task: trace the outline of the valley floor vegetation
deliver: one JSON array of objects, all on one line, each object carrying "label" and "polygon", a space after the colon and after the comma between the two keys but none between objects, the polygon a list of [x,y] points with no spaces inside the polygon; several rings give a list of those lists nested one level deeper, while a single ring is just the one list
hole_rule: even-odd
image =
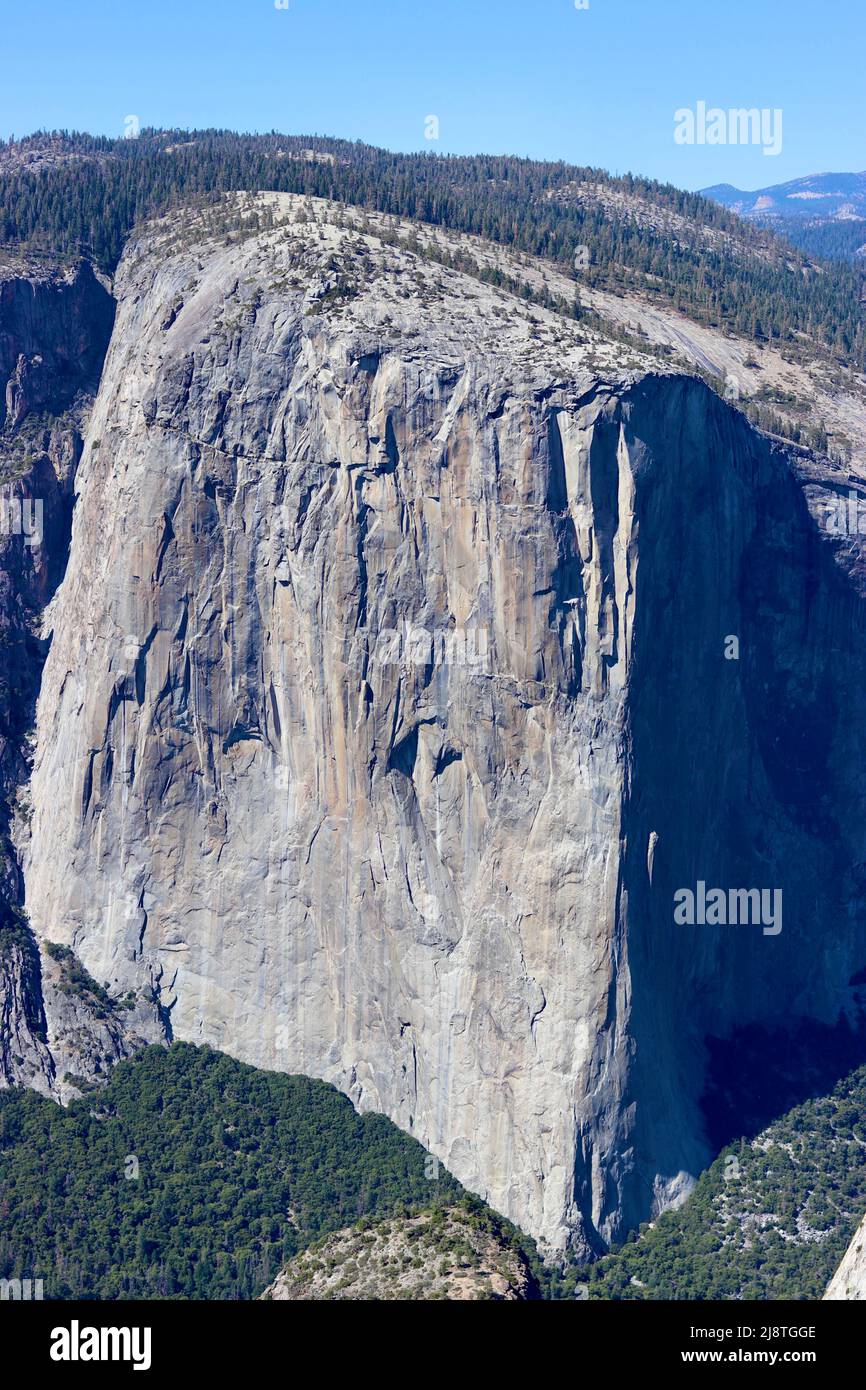
[{"label": "valley floor vegetation", "polygon": [[[289,1260],[329,1232],[369,1220],[461,1203],[481,1221],[485,1211],[423,1147],[379,1114],[358,1115],[347,1098],[324,1082],[255,1069],[210,1049],[175,1042],[170,1048],[150,1047],[115,1068],[106,1087],[90,1091],[65,1109],[29,1090],[0,1091],[0,1279],[42,1279],[45,1299],[246,1299],[258,1297]],[[496,1221],[533,1265],[540,1264],[533,1244],[498,1217]]]},{"label": "valley floor vegetation", "polygon": [[369,1231],[384,1220],[434,1212],[432,1232],[452,1230],[441,1214],[458,1205],[464,1222],[511,1250],[530,1274],[534,1296],[558,1299],[819,1299],[866,1209],[866,1066],[856,1069],[827,1094],[801,1102],[755,1136],[728,1143],[683,1206],[634,1231],[623,1246],[589,1267],[545,1268],[532,1241],[466,1191],[423,1147],[380,1114],[357,1115],[348,1099],[324,1082],[254,1069],[209,1048],[177,1043],[168,1048],[150,1047],[115,1068],[106,1088],[90,1090],[66,1109],[28,1089],[0,1092],[0,1279],[42,1279],[46,1299],[257,1299],[285,1266],[335,1231]]}]

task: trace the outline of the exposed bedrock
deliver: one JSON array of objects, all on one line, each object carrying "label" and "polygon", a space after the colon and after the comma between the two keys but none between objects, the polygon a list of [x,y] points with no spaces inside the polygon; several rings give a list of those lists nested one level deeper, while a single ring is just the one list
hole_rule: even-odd
[{"label": "exposed bedrock", "polygon": [[[115,301],[87,262],[61,269],[23,262],[0,267],[0,1087],[25,1083],[61,1099],[77,1093],[76,1081],[104,1078],[113,1062],[133,1049],[125,1037],[137,1023],[134,1011],[105,1011],[86,989],[74,988],[67,969],[41,951],[22,911],[24,886],[11,835],[14,820],[25,834],[33,810],[28,789],[37,697],[48,643],[39,636],[40,615],[64,575],[70,543],[75,475],[83,448],[83,433],[99,380],[113,322]],[[151,1003],[145,1011],[152,1034],[155,1009]]]},{"label": "exposed bedrock", "polygon": [[[583,362],[580,340],[550,352],[520,320],[516,300],[368,238],[363,275],[348,293],[332,262],[359,253],[350,232],[297,226],[230,246],[130,251],[119,273],[117,322],[77,479],[70,563],[47,618],[52,637],[39,702],[30,835],[22,841],[28,910],[38,937],[72,946],[92,976],[118,996],[155,997],[174,1037],[209,1043],[253,1064],[322,1076],[413,1132],[465,1183],[555,1251],[595,1249],[679,1196],[711,1155],[699,1103],[706,1079],[705,1036],[726,1037],[747,1022],[836,1021],[866,955],[863,919],[863,603],[816,526],[784,457],[696,379],[650,372],[601,381]],[[782,890],[783,928],[676,924],[674,893],[697,886]],[[420,303],[408,277],[426,278]]]}]

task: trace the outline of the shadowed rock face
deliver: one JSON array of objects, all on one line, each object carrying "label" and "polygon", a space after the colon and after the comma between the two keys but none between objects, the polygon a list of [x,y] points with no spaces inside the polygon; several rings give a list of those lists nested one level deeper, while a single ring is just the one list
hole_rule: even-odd
[{"label": "shadowed rock face", "polygon": [[[700,1150],[683,1147],[703,1133],[694,1102],[706,1085],[704,1039],[729,1039],[744,1026],[759,1024],[769,1038],[807,1018],[834,1025],[842,1014],[858,1017],[849,984],[864,958],[862,776],[864,730],[862,684],[863,600],[833,562],[785,462],[739,420],[685,382],[666,390],[646,380],[624,405],[638,477],[635,511],[639,535],[632,659],[628,680],[621,907],[630,992],[621,994],[633,1056],[628,1075],[635,1100],[633,1166],[626,1179],[632,1217],[659,1190],[659,1174],[695,1169]],[[676,892],[701,880],[709,887],[777,889],[781,894],[782,930],[760,926],[678,925],[671,910]],[[767,1046],[758,1066],[779,1069],[780,1109],[785,1060]],[[729,637],[739,636],[739,660],[722,659]],[[750,1118],[743,1108],[734,1132],[748,1132]]]},{"label": "shadowed rock face", "polygon": [[9,836],[16,802],[25,829],[29,810],[27,784],[36,702],[47,645],[38,637],[39,615],[63,577],[69,550],[75,475],[81,457],[84,431],[114,322],[114,300],[87,262],[63,270],[47,269],[21,261],[0,269],[0,756],[0,1086],[26,1084],[62,1098],[76,1091],[63,1077],[103,1078],[111,1064],[132,1049],[125,1039],[134,1015],[97,1017],[84,997],[64,992],[63,970],[40,952],[21,912],[23,882]]},{"label": "shadowed rock face", "polygon": [[[299,224],[230,245],[132,247],[118,276],[118,319],[80,469],[69,568],[48,616],[53,638],[40,693],[30,841],[22,836],[28,909],[37,936],[72,945],[91,974],[119,994],[155,995],[173,1036],[218,1047],[250,1063],[321,1076],[413,1132],[464,1182],[553,1250],[588,1252],[681,1195],[710,1154],[699,1103],[705,1080],[704,1041],[755,1020],[837,1019],[866,955],[858,904],[863,848],[862,600],[820,536],[783,456],[695,379],[642,372],[599,380],[575,331],[551,348],[498,293],[345,229]],[[710,887],[782,889],[784,927],[675,925],[674,893],[701,880]],[[739,660],[725,660],[727,637],[739,637]]]},{"label": "shadowed rock face", "polygon": [[70,407],[78,393],[96,390],[112,327],[114,307],[111,295],[96,276],[88,261],[62,271],[24,266],[0,270],[0,429],[16,429],[29,414],[51,411],[55,416]]}]

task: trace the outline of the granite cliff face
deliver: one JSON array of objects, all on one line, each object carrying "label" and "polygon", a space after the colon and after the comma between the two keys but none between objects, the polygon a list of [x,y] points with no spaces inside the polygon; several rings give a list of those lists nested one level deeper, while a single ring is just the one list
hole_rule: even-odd
[{"label": "granite cliff face", "polygon": [[39,615],[63,578],[69,549],[75,477],[113,323],[114,303],[110,292],[85,261],[59,271],[23,261],[0,265],[0,645],[2,672],[0,688],[0,1086],[23,1083],[62,1098],[77,1092],[66,1076],[94,1079],[131,1049],[123,1037],[132,1017],[98,1016],[88,991],[73,992],[62,966],[40,951],[22,913],[24,883],[11,839],[14,820],[25,833],[32,813],[28,782],[32,758],[36,702],[47,645],[39,636]]},{"label": "granite cliff face", "polygon": [[[205,216],[174,220],[128,250],[116,282],[118,315],[79,470],[69,566],[45,617],[51,641],[39,695],[30,823],[18,827],[28,915],[38,939],[67,944],[116,998],[135,994],[135,1030],[212,1044],[250,1063],[321,1076],[413,1132],[468,1186],[554,1251],[592,1251],[683,1194],[711,1155],[699,1102],[706,1080],[705,1038],[810,1019],[835,1024],[866,953],[860,905],[864,864],[862,606],[855,564],[840,565],[783,453],[693,377],[661,373],[654,362],[383,239],[369,222],[279,196],[257,200],[277,226],[228,235]],[[675,924],[674,893],[697,886],[782,890],[783,928]]]},{"label": "granite cliff face", "polygon": [[86,260],[62,270],[13,260],[0,266],[0,429],[8,433],[17,429],[28,415],[36,417],[48,411],[54,417],[69,409],[78,398],[91,396],[98,383],[113,320],[114,306],[109,290]]},{"label": "granite cliff face", "polygon": [[866,1300],[866,1221],[859,1228],[839,1267],[829,1285],[824,1298],[831,1301],[854,1300],[859,1301]]}]

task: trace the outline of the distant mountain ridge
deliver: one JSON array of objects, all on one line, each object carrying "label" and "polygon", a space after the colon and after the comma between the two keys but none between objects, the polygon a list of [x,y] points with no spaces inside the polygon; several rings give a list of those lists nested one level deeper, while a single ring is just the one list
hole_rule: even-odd
[{"label": "distant mountain ridge", "polygon": [[700,190],[702,196],[717,202],[744,218],[762,222],[771,222],[778,218],[851,220],[866,219],[866,172],[854,173],[825,173],[809,175],[749,192],[727,184],[720,184]]},{"label": "distant mountain ridge", "polygon": [[783,236],[807,254],[838,260],[859,263],[866,257],[866,172],[813,174],[750,192],[739,189],[729,184],[721,184],[701,190],[701,195],[756,226],[761,226]]}]

